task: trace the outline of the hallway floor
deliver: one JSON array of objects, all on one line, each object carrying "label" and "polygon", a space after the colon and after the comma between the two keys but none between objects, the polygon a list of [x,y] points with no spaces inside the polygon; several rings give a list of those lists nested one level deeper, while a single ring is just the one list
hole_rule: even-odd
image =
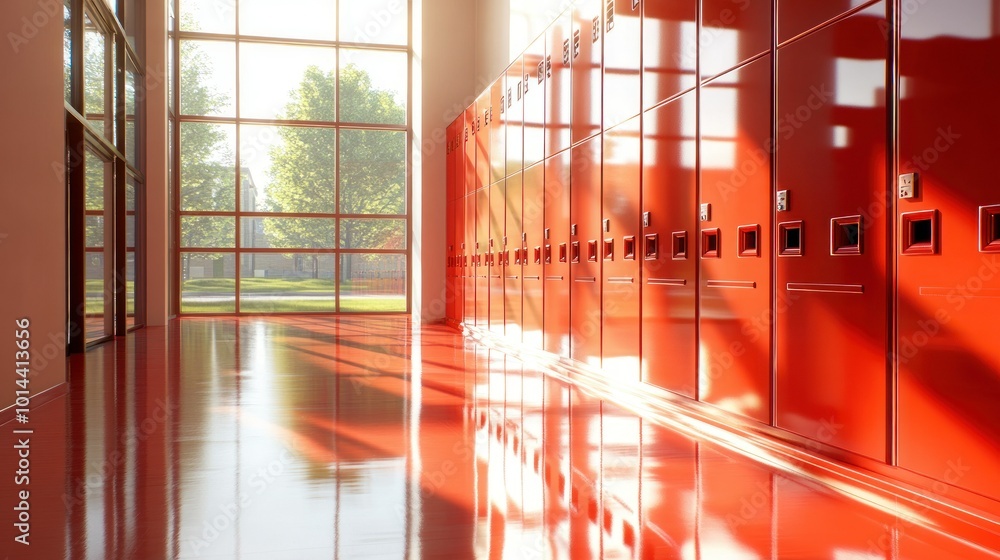
[{"label": "hallway floor", "polygon": [[[999,557],[829,490],[809,480],[787,475],[711,442],[697,440],[637,416],[503,354],[473,344],[451,329],[438,326],[415,328],[404,318],[305,318],[180,319],[167,328],[150,328],[72,359],[70,393],[31,411],[31,545],[23,546],[6,537],[0,556],[28,559],[136,559],[185,558],[266,560],[351,559],[547,559],[642,558],[728,560],[751,559],[967,559]],[[6,473],[0,484],[6,510],[16,493]],[[3,430],[6,448],[17,443],[8,424]],[[5,468],[14,473],[16,460],[7,460]]]}]

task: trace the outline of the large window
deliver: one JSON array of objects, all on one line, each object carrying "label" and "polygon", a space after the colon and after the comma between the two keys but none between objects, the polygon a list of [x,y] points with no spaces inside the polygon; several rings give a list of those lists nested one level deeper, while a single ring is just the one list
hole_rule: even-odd
[{"label": "large window", "polygon": [[143,325],[144,194],[142,105],[144,96],[143,26],[143,3],[132,0],[64,0],[65,105],[67,124],[68,229],[69,259],[69,343],[74,352]]},{"label": "large window", "polygon": [[171,102],[173,231],[176,244],[173,276],[180,314],[261,313],[405,312],[409,310],[409,190],[410,8],[405,0],[172,0],[171,9],[172,84]]}]

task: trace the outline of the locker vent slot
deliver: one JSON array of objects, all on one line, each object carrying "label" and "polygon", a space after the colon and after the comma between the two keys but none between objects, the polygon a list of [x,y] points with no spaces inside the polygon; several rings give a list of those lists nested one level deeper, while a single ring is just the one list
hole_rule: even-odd
[{"label": "locker vent slot", "polygon": [[863,253],[863,228],[861,216],[850,216],[848,217],[835,218],[831,220],[831,255],[858,255]]},{"label": "locker vent slot", "polygon": [[901,214],[901,229],[902,255],[925,255],[937,253],[938,221],[936,210],[914,212]]},{"label": "locker vent slot", "polygon": [[580,242],[572,242],[571,257],[571,263],[580,263]]},{"label": "locker vent slot", "polygon": [[636,245],[636,241],[634,236],[626,236],[623,240],[623,258],[626,260],[635,260],[636,256],[635,252]]},{"label": "locker vent slot", "polygon": [[712,229],[702,231],[702,258],[720,258],[721,253],[720,246],[720,229]]},{"label": "locker vent slot", "polygon": [[546,244],[548,245],[545,245],[545,258],[544,263],[547,264],[551,264],[552,262],[552,254],[551,245]]},{"label": "locker vent slot", "polygon": [[603,248],[604,246],[603,255],[603,259],[607,261],[614,261],[614,238],[604,239]]},{"label": "locker vent slot", "polygon": [[658,242],[658,234],[649,234],[645,236],[645,241],[644,258],[647,260],[657,260],[659,251]]},{"label": "locker vent slot", "polygon": [[672,258],[675,260],[683,260],[688,258],[688,245],[687,232],[674,232],[672,235]]},{"label": "locker vent slot", "polygon": [[759,241],[760,235],[760,225],[748,225],[738,227],[739,241],[739,257],[760,257],[760,245]]},{"label": "locker vent slot", "polygon": [[588,240],[588,262],[598,262],[598,244],[597,240]]},{"label": "locker vent slot", "polygon": [[980,227],[981,231],[980,248],[980,252],[1000,252],[1000,205],[994,205],[992,206],[985,206],[980,208]]},{"label": "locker vent slot", "polygon": [[566,243],[561,243],[559,246],[559,263],[566,263],[568,258],[567,253],[567,247]]},{"label": "locker vent slot", "polygon": [[537,245],[534,249],[534,264],[542,264],[542,254],[541,247]]},{"label": "locker vent slot", "polygon": [[800,220],[793,222],[788,222],[779,224],[778,229],[779,244],[778,251],[779,256],[801,256],[803,253],[803,224]]}]

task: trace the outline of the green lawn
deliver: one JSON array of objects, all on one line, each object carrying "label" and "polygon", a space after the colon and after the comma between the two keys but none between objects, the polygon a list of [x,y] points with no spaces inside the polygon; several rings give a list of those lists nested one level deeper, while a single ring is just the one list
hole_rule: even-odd
[{"label": "green lawn", "polygon": [[[247,313],[331,313],[335,311],[332,301],[324,299],[308,298],[282,300],[279,308],[266,301],[244,301],[241,306],[241,311]],[[401,297],[372,298],[361,298],[341,297],[341,311],[352,313],[391,312],[405,312],[405,299]],[[223,302],[211,302],[185,301],[182,305],[182,313],[205,314],[234,313],[235,309],[233,301]]]},{"label": "green lawn", "polygon": [[[334,295],[335,281],[328,279],[294,278],[246,278],[241,280],[240,289],[243,296],[251,296],[257,294],[288,295],[277,300],[246,298],[241,302],[241,311],[249,313],[331,313],[335,311]],[[198,301],[193,294],[202,294],[217,297],[226,295],[235,296],[235,283],[233,279],[207,278],[184,281],[182,291],[182,313],[209,314],[235,312],[235,304],[231,299],[224,301]],[[358,313],[373,312],[405,312],[405,298],[399,296],[351,297],[350,291],[363,289],[363,283],[342,282],[341,311]]]}]

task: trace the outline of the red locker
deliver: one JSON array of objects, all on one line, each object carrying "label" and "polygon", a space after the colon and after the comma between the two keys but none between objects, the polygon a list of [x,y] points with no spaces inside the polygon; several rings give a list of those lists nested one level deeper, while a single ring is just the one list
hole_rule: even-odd
[{"label": "red locker", "polygon": [[641,110],[642,84],[642,0],[608,0],[604,20],[604,40],[603,111],[604,119],[603,126],[605,130],[612,128],[639,114]]},{"label": "red locker", "polygon": [[492,110],[491,105],[492,87],[481,93],[476,102],[476,111],[473,126],[476,148],[476,177],[475,190],[487,188],[493,183],[492,174],[493,165],[492,158],[493,148],[492,144],[493,136]]},{"label": "red locker", "polygon": [[695,87],[697,80],[697,0],[678,0],[670,2],[647,0],[643,3],[643,39],[642,68],[643,109],[649,109],[666,100]]},{"label": "red locker", "polygon": [[544,157],[548,158],[569,148],[571,144],[571,125],[572,117],[571,110],[574,102],[572,87],[573,20],[571,10],[553,21],[546,34],[547,52],[545,58],[545,94]]},{"label": "red locker", "polygon": [[506,84],[505,76],[501,75],[491,86],[488,92],[488,105],[485,110],[488,114],[487,118],[489,126],[489,163],[490,167],[489,184],[493,184],[504,179],[506,175],[506,124],[503,119],[505,113],[501,112],[501,106],[505,104]]},{"label": "red locker", "polygon": [[543,349],[543,317],[544,303],[543,262],[545,241],[544,237],[545,221],[545,165],[540,163],[526,169],[523,176],[523,204],[522,219],[523,223],[522,266],[523,311],[522,316],[524,344],[531,348]]},{"label": "red locker", "polygon": [[693,398],[696,394],[698,338],[697,310],[698,262],[696,235],[697,229],[697,93],[691,91],[678,98],[644,114],[644,130],[642,193],[643,228],[641,232],[642,298],[642,330],[641,365],[643,381]]},{"label": "red locker", "polygon": [[506,214],[505,181],[502,180],[489,188],[489,227],[488,232],[489,288],[489,328],[491,332],[503,336],[505,331],[505,324],[504,287],[506,270],[510,255],[506,241],[505,232]]},{"label": "red locker", "polygon": [[544,236],[540,243],[542,251],[544,286],[544,350],[561,357],[570,357],[570,267],[569,263],[570,243],[570,151],[565,151],[545,161],[544,192]]},{"label": "red locker", "polygon": [[495,259],[493,251],[490,245],[490,188],[482,188],[475,193],[476,203],[476,237],[477,257],[476,280],[476,326],[481,329],[489,329],[491,295],[490,290],[490,276],[492,272],[491,262]]},{"label": "red locker", "polygon": [[524,161],[523,165],[526,169],[537,163],[541,162],[545,157],[545,142],[546,68],[546,37],[542,36],[533,42],[526,51],[523,58],[524,69],[523,96],[523,153]]},{"label": "red locker", "polygon": [[603,240],[604,236],[601,219],[602,137],[596,136],[571,149],[571,195],[569,263],[571,284],[570,293],[570,354],[573,359],[596,368],[601,367],[601,281]]},{"label": "red locker", "polygon": [[508,341],[520,343],[522,339],[522,270],[524,258],[522,236],[523,232],[522,221],[522,175],[519,171],[507,179],[505,190],[506,205],[504,259],[504,308],[505,334]]},{"label": "red locker", "polygon": [[703,79],[723,73],[758,55],[762,54],[771,48],[772,36],[772,4],[768,2],[745,0],[702,0],[702,29],[700,37],[685,37],[685,49],[695,40],[700,46],[700,70]]},{"label": "red locker", "polygon": [[464,224],[465,247],[463,260],[464,300],[463,323],[469,326],[475,325],[477,312],[476,291],[479,270],[478,263],[480,258],[476,243],[477,231],[477,207],[478,197],[476,193],[466,194],[464,201],[465,205]]},{"label": "red locker", "polygon": [[640,202],[642,173],[641,168],[641,117],[637,116],[603,134],[603,221],[599,239],[599,257],[602,261],[602,361],[605,375],[633,384],[640,380],[640,291]]},{"label": "red locker", "polygon": [[477,118],[476,103],[465,109],[464,116],[463,134],[464,158],[464,177],[463,181],[466,194],[474,192],[478,186],[476,167],[476,159],[478,151],[478,146],[476,130],[477,122]]},{"label": "red locker", "polygon": [[810,0],[783,0],[778,3],[778,40],[780,44],[793,38],[844,14],[854,8],[867,4],[871,0],[837,0],[818,3]]},{"label": "red locker", "polygon": [[962,5],[963,18],[945,16],[957,8],[953,2],[930,0],[902,23],[899,63],[903,89],[899,105],[899,174],[917,173],[915,197],[899,200],[897,221],[898,301],[896,356],[898,367],[898,465],[1000,501],[1000,419],[996,411],[1000,398],[1000,362],[994,326],[1000,310],[1000,192],[990,178],[996,155],[996,131],[1000,129],[1000,119],[995,100],[1000,80],[994,68],[1000,37],[996,22],[1000,1]]},{"label": "red locker", "polygon": [[603,98],[603,0],[581,0],[573,11],[573,24],[571,41],[572,61],[571,85],[572,97],[571,119],[572,141],[574,145],[600,132],[602,128]]},{"label": "red locker", "polygon": [[771,221],[770,156],[771,123],[769,107],[771,98],[771,58],[765,57],[714,80],[702,88],[700,115],[701,126],[700,159],[701,164],[700,203],[706,205],[693,247],[697,247],[700,268],[699,321],[700,348],[698,393],[700,399],[766,423],[771,418],[771,329],[767,323],[771,307]]},{"label": "red locker", "polygon": [[506,141],[506,167],[505,176],[510,177],[523,171],[524,161],[524,90],[526,79],[523,58],[517,57],[507,70],[505,79],[506,87],[503,99],[504,108],[503,115],[506,130],[504,134]]},{"label": "red locker", "polygon": [[[777,187],[779,194],[787,192],[786,211],[778,211],[776,333],[776,424],[805,437],[884,461],[887,453],[887,305],[887,235],[891,221],[884,205],[887,199],[886,140],[886,70],[885,3],[880,4],[779,49]],[[874,206],[882,205],[881,211],[868,212]]]}]

